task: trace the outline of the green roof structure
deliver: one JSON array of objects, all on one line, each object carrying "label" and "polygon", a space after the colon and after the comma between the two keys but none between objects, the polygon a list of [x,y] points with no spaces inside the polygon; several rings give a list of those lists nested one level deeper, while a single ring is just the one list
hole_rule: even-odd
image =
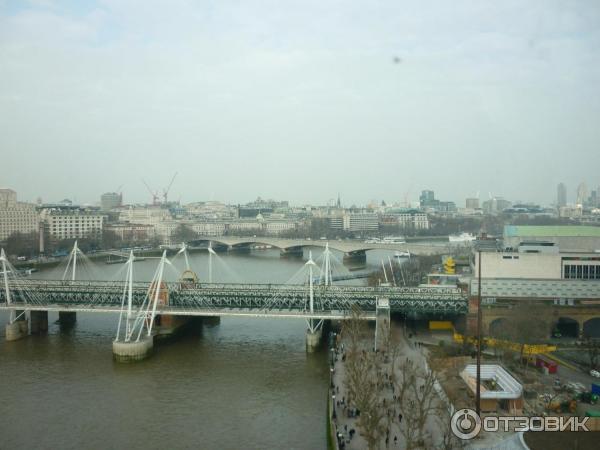
[{"label": "green roof structure", "polygon": [[504,236],[507,237],[600,237],[600,227],[590,226],[578,226],[574,225],[556,226],[531,226],[509,225],[505,225],[504,230]]}]

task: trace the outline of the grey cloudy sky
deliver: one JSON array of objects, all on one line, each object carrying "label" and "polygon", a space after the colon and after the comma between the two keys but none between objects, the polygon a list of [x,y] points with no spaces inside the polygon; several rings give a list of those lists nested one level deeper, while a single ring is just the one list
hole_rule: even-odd
[{"label": "grey cloudy sky", "polygon": [[573,202],[577,183],[585,180],[592,189],[600,183],[600,1],[341,1],[337,0],[191,1],[178,0],[0,1],[0,184],[18,190],[22,199],[52,201],[70,197],[80,202],[96,202],[102,192],[114,190],[124,182],[125,201],[149,201],[142,177],[157,188],[166,185],[174,171],[180,172],[171,193],[185,202],[208,199],[242,203],[259,196],[323,204],[340,192],[345,203],[364,203],[374,198],[401,202],[407,194],[415,201],[421,188],[435,189],[437,196],[460,204],[478,191],[515,200],[554,201],[557,182],[565,181]]}]

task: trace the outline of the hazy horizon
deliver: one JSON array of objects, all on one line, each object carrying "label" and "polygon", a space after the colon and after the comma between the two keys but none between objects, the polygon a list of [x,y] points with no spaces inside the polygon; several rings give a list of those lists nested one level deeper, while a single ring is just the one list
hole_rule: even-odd
[{"label": "hazy horizon", "polygon": [[476,1],[329,2],[223,1],[218,2],[101,0],[0,2],[0,186],[17,190],[20,200],[54,202],[66,198],[82,203],[98,203],[102,193],[114,191],[122,184],[126,203],[151,202],[142,178],[159,191],[178,173],[169,197],[186,203],[210,199],[243,204],[258,197],[288,200],[293,204],[324,204],[340,195],[345,205],[384,200],[389,203],[417,199],[421,190],[434,189],[437,198],[464,206],[464,199],[479,194],[483,202],[490,195],[546,205],[555,201],[557,183],[566,183],[569,203],[574,201],[579,182],[586,182],[590,191],[600,187],[600,126],[600,3],[581,1],[482,2]]}]

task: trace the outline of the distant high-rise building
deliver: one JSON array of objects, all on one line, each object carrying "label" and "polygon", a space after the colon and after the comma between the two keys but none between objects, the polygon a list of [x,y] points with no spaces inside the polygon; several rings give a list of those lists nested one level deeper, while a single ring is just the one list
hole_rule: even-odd
[{"label": "distant high-rise building", "polygon": [[423,207],[428,207],[432,206],[435,202],[435,196],[434,191],[430,190],[424,190],[421,192],[420,199],[420,206]]},{"label": "distant high-rise building", "polygon": [[557,189],[557,205],[559,208],[567,205],[567,194],[566,185],[562,182],[558,184]]},{"label": "distant high-rise building", "polygon": [[583,205],[587,203],[588,197],[588,190],[587,186],[585,182],[581,182],[577,189],[577,199],[576,204],[581,205]]},{"label": "distant high-rise building", "polygon": [[101,195],[101,209],[104,211],[109,211],[118,207],[122,205],[122,194],[113,192],[109,193],[105,193]]},{"label": "distant high-rise building", "polygon": [[483,202],[482,207],[485,214],[494,214],[501,213],[503,210],[511,207],[512,203],[500,197],[495,197]]},{"label": "distant high-rise building", "polygon": [[479,209],[479,198],[467,198],[466,201],[466,208],[469,209]]},{"label": "distant high-rise building", "polygon": [[592,207],[597,207],[599,204],[599,191],[598,191],[595,190],[591,191],[589,199],[589,205]]}]

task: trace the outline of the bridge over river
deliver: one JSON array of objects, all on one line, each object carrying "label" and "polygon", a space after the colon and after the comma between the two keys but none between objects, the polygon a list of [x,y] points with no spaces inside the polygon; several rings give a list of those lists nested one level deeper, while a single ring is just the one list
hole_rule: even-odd
[{"label": "bridge over river", "polygon": [[364,258],[367,250],[386,250],[408,252],[415,255],[440,255],[449,253],[458,246],[465,245],[460,243],[438,242],[416,243],[398,243],[367,242],[356,240],[331,240],[285,239],[274,237],[242,237],[220,236],[194,240],[187,243],[191,246],[208,245],[225,247],[230,250],[244,249],[259,245],[267,245],[281,250],[282,254],[291,253],[299,253],[305,248],[315,247],[328,248],[344,253],[345,257],[356,258]]},{"label": "bridge over river", "polygon": [[[10,318],[6,328],[6,340],[19,339],[27,334],[30,320],[32,332],[47,329],[48,311],[58,312],[60,322],[75,322],[76,312],[119,313],[116,337],[113,343],[113,352],[118,359],[142,359],[151,351],[154,336],[168,329],[174,329],[185,323],[186,316],[235,316],[304,318],[307,323],[307,348],[315,348],[320,339],[324,320],[342,320],[353,316],[358,306],[360,318],[376,321],[376,330],[381,320],[389,325],[389,316],[391,312],[449,315],[465,314],[468,310],[467,294],[456,288],[448,287],[341,286],[333,284],[329,247],[325,245],[323,265],[320,269],[310,256],[303,269],[304,284],[239,284],[199,283],[195,273],[190,270],[186,245],[181,248],[187,267],[178,282],[166,282],[163,277],[165,266],[170,263],[164,250],[153,279],[149,282],[136,282],[133,278],[134,255],[132,251],[126,264],[126,275],[124,281],[76,281],[77,254],[81,254],[76,243],[68,260],[63,279],[69,272],[72,278],[54,281],[25,279],[19,277],[2,250],[0,257],[2,272],[0,279],[0,310],[9,310]],[[209,274],[211,265],[209,257]]]},{"label": "bridge over river", "polygon": [[[366,287],[323,285],[314,285],[312,289],[313,307],[310,311],[310,285],[248,284],[206,284],[183,282],[162,282],[156,314],[191,316],[225,316],[238,315],[268,317],[297,317],[317,319],[345,319],[350,313],[353,305],[358,305],[367,318],[374,318],[377,298],[388,298],[391,312],[418,313],[463,314],[467,312],[468,304],[466,295],[456,288]],[[11,298],[8,304],[5,285],[0,282],[0,309],[48,311],[93,312],[120,312],[127,285],[122,282],[92,281],[71,281],[19,280],[11,283]],[[132,283],[132,307],[141,307],[153,283]]]}]

